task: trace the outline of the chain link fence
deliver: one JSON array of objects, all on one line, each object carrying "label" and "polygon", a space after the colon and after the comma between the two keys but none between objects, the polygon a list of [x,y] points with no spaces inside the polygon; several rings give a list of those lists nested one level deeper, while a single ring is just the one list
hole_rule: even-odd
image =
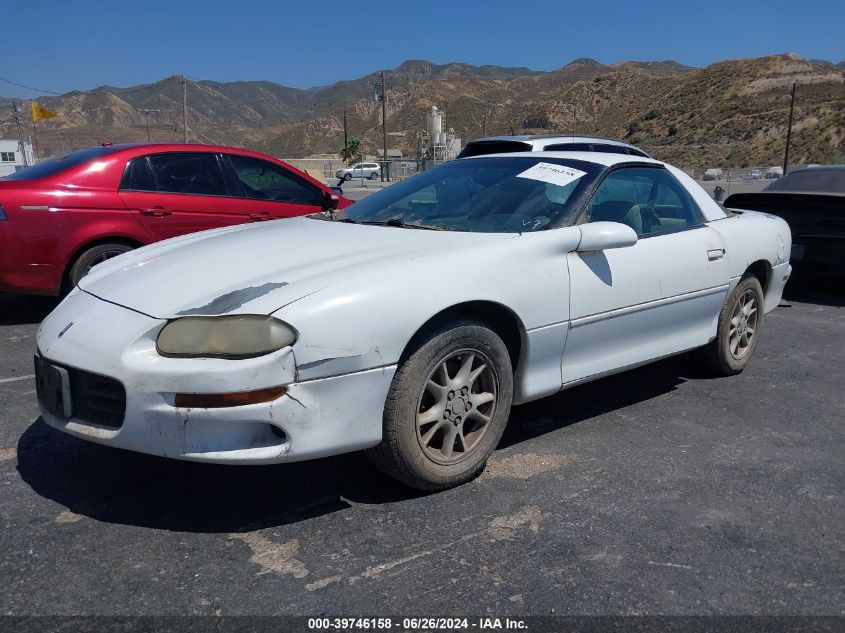
[{"label": "chain link fence", "polygon": [[783,175],[782,167],[768,165],[757,165],[742,167],[725,166],[711,167],[682,167],[683,171],[698,181],[711,181],[720,180],[728,182],[749,182],[757,180],[775,180]]},{"label": "chain link fence", "polygon": [[[773,181],[783,176],[782,166],[760,164],[749,166],[681,166],[682,170],[698,182],[710,196],[720,202],[734,193],[752,193],[762,191]],[[443,161],[419,160],[408,158],[396,158],[385,162],[368,156],[363,162],[380,164],[382,176],[376,179],[380,187],[386,186],[381,181],[397,182],[439,165]],[[281,159],[330,185],[344,184],[337,177],[337,172],[348,167],[338,156],[324,156],[296,159]],[[359,181],[358,176],[346,181],[352,187]],[[806,166],[796,164],[789,167],[789,172]],[[363,182],[364,186],[376,184],[365,178]]]},{"label": "chain link fence", "polygon": [[[338,157],[319,157],[315,158],[280,158],[285,162],[332,186],[338,181],[337,172],[352,167],[355,163],[351,163],[348,167],[343,160]],[[359,162],[368,163],[375,163],[381,166],[381,174],[392,182],[407,178],[433,166],[430,161],[418,161],[414,159],[401,158],[393,159],[386,161],[367,157]],[[358,180],[358,176],[351,179]]]},{"label": "chain link fence", "polygon": [[[762,191],[770,184],[784,175],[782,166],[764,165],[755,165],[740,167],[732,166],[710,167],[682,167],[683,171],[692,177],[717,201],[722,201],[733,193],[754,193]],[[806,167],[809,165],[794,164],[789,166],[789,172]]]}]

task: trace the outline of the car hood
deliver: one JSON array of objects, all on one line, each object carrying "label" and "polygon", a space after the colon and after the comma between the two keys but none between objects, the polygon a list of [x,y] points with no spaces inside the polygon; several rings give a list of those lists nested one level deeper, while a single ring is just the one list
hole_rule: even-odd
[{"label": "car hood", "polygon": [[473,244],[504,239],[511,236],[503,234],[465,233],[360,225],[303,218],[295,218],[251,225],[242,225],[182,236],[133,251],[97,266],[79,284],[81,289],[102,299],[156,318],[165,319],[188,315],[269,314],[299,299],[350,279],[395,274],[400,263],[466,248]]}]

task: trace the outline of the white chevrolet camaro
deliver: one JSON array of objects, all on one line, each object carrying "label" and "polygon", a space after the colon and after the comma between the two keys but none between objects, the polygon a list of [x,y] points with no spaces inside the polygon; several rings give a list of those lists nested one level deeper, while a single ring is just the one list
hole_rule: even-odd
[{"label": "white chevrolet camaro", "polygon": [[432,490],[463,483],[481,472],[502,434],[512,405],[540,398],[582,382],[695,348],[718,374],[735,374],[745,367],[758,343],[765,314],[777,306],[790,273],[790,230],[783,220],[765,213],[724,211],[684,172],[653,159],[609,153],[539,152],[459,159],[396,184],[340,212],[197,233],[132,251],[97,266],[38,328],[36,364],[38,395],[44,420],[54,428],[101,444],[179,459],[248,464],[295,461],[366,449],[376,466],[411,486]]}]

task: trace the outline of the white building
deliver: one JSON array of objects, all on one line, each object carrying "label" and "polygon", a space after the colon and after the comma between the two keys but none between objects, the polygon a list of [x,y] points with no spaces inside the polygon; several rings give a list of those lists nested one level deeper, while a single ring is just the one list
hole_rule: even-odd
[{"label": "white building", "polygon": [[24,141],[24,152],[21,151],[21,144],[19,140],[13,139],[0,139],[0,177],[6,176],[22,169],[26,166],[34,164],[34,155],[32,145],[29,141]]}]

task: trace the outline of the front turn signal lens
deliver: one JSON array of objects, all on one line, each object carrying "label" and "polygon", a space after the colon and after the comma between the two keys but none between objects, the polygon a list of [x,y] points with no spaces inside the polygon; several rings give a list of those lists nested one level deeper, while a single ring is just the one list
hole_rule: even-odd
[{"label": "front turn signal lens", "polygon": [[175,406],[182,408],[220,408],[240,406],[269,402],[283,396],[288,390],[284,387],[279,386],[259,390],[216,394],[201,394],[175,393]]}]

